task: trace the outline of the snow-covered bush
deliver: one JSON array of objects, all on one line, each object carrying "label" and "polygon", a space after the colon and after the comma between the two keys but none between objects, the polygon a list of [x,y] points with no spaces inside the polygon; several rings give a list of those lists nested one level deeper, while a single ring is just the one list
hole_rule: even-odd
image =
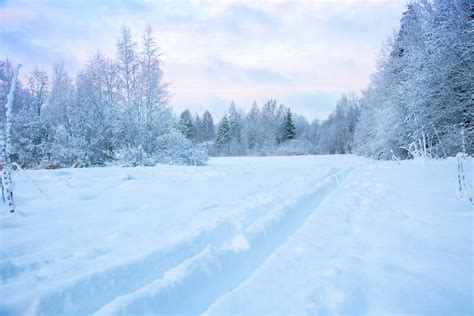
[{"label": "snow-covered bush", "polygon": [[51,145],[51,153],[48,158],[48,165],[59,165],[63,167],[82,167],[90,165],[87,156],[87,151],[86,149],[87,145],[83,139],[79,137],[74,137],[70,136],[64,126],[58,126],[54,132],[54,137],[56,141]]},{"label": "snow-covered bush", "polygon": [[116,161],[121,165],[127,167],[132,167],[142,165],[151,165],[150,159],[142,147],[138,146],[139,147],[131,147],[122,149],[116,152]]},{"label": "snow-covered bush", "polygon": [[199,166],[206,165],[208,160],[208,154],[207,145],[205,144],[197,144],[192,147],[189,153],[190,157],[190,161],[191,165]]},{"label": "snow-covered bush", "polygon": [[418,142],[414,141],[408,146],[403,146],[400,148],[406,150],[408,158],[418,159],[422,159],[431,158],[431,155],[427,152],[426,148],[421,141],[420,139]]},{"label": "snow-covered bush", "polygon": [[181,133],[175,129],[171,129],[166,133],[158,138],[157,142],[158,144],[158,151],[156,155],[157,162],[167,164],[190,165],[206,165],[208,158],[206,145],[195,145]]},{"label": "snow-covered bush", "polygon": [[207,147],[206,143],[195,145],[179,131],[172,128],[156,139],[156,151],[152,153],[147,153],[142,146],[125,148],[117,151],[115,156],[116,162],[122,166],[132,167],[135,166],[152,166],[158,163],[182,165],[205,165],[208,160]]}]

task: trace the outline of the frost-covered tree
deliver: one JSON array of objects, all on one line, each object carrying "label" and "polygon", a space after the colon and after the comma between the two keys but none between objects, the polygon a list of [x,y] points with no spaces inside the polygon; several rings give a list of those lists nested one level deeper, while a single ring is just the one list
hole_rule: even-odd
[{"label": "frost-covered tree", "polygon": [[86,67],[79,75],[76,80],[77,88],[77,104],[72,105],[71,110],[76,113],[71,121],[71,125],[72,135],[71,140],[75,144],[76,150],[74,154],[76,162],[85,165],[101,165],[113,159],[116,149],[120,147],[122,143],[121,139],[114,135],[122,134],[121,129],[123,126],[119,120],[123,115],[125,111],[122,107],[118,107],[119,97],[118,93],[119,89],[119,81],[116,69],[111,63],[111,61],[99,53],[91,56]]},{"label": "frost-covered tree", "polygon": [[195,131],[195,127],[193,123],[193,118],[191,113],[189,110],[185,110],[180,114],[179,123],[179,129],[182,134],[188,139],[192,141],[194,138],[196,132]]},{"label": "frost-covered tree", "polygon": [[278,128],[277,124],[275,110],[276,112],[276,100],[270,100],[264,104],[262,109],[261,116],[261,124],[263,131],[263,147],[267,149],[276,146],[277,142],[277,128]]},{"label": "frost-covered tree", "polygon": [[[137,43],[132,38],[131,32],[129,28],[124,26],[122,29],[121,34],[117,42],[118,64],[118,71],[120,82],[120,87],[123,91],[124,104],[128,107],[132,107],[133,103],[133,96],[135,85],[136,76],[138,68],[138,62],[136,49]],[[135,115],[139,115],[137,112]]]},{"label": "frost-covered tree", "polygon": [[[221,155],[271,155],[275,154],[282,155],[305,154],[315,153],[317,139],[310,139],[310,125],[304,117],[299,115],[295,115],[283,105],[276,107],[276,101],[272,100],[264,104],[262,111],[254,101],[250,109],[246,114],[240,110],[232,103],[227,114],[219,124],[215,146],[213,151]],[[285,144],[290,141],[292,144]]]},{"label": "frost-covered tree", "polygon": [[202,119],[196,112],[193,118],[194,133],[192,138],[195,143],[200,143],[204,142],[203,137],[203,132]]},{"label": "frost-covered tree", "polygon": [[31,98],[30,103],[30,109],[39,117],[48,97],[48,93],[47,89],[48,85],[48,77],[47,73],[43,71],[36,67],[30,74],[28,81],[28,90]]},{"label": "frost-covered tree", "polygon": [[43,111],[47,103],[49,95],[48,76],[45,72],[35,67],[28,77],[28,84],[24,94],[24,103],[20,108],[12,123],[13,150],[18,157],[24,162],[30,165],[40,165],[46,163],[51,152],[51,137],[51,129],[49,125],[45,123],[44,115]]},{"label": "frost-covered tree", "polygon": [[262,119],[260,110],[256,102],[254,102],[250,110],[247,114],[245,122],[245,133],[247,138],[247,142],[246,140],[248,150],[253,154],[258,153],[261,148],[263,144],[263,139],[261,121]]},{"label": "frost-covered tree", "polygon": [[217,129],[216,140],[216,146],[218,150],[220,155],[229,155],[230,153],[230,143],[231,139],[230,132],[229,119],[228,121],[227,115],[225,115],[220,122]]},{"label": "frost-covered tree", "polygon": [[321,125],[319,120],[316,119],[311,122],[306,134],[306,139],[310,142],[311,146],[310,152],[308,153],[314,154],[319,153],[319,144],[318,146],[319,141]]},{"label": "frost-covered tree", "polygon": [[[426,51],[419,64],[425,65],[420,73],[413,73],[420,83],[420,90],[419,99],[424,101],[418,105],[412,104],[410,110],[418,110],[409,122],[413,130],[419,131],[422,127],[432,140],[431,145],[439,157],[443,149],[450,156],[462,150],[461,130],[465,131],[464,137],[468,154],[474,154],[474,108],[473,104],[474,86],[474,48],[472,44],[473,38],[473,1],[459,0],[437,0],[430,3],[422,3],[424,15],[424,28]],[[420,137],[412,137],[412,141]]]},{"label": "frost-covered tree", "polygon": [[158,138],[158,145],[159,149],[158,153],[159,161],[163,163],[169,164],[192,165],[205,165],[208,159],[207,150],[204,146],[194,146],[190,140],[177,130],[173,129]]},{"label": "frost-covered tree", "polygon": [[286,108],[282,105],[280,104],[276,110],[275,115],[275,120],[274,125],[276,137],[276,142],[278,145],[282,143],[287,139],[286,120]]},{"label": "frost-covered tree", "polygon": [[0,145],[2,154],[1,156],[2,174],[1,179],[2,191],[7,202],[9,210],[12,214],[15,210],[15,205],[13,192],[14,186],[12,175],[12,163],[11,159],[12,149],[12,124],[13,108],[15,93],[17,86],[18,75],[21,65],[17,65],[13,73],[9,92],[7,95],[7,101],[5,105],[5,114],[4,119],[2,122],[2,130],[0,134]]},{"label": "frost-covered tree", "polygon": [[336,106],[335,110],[330,115],[327,120],[322,122],[319,128],[318,151],[323,154],[340,154],[351,153],[354,139],[355,127],[359,118],[359,111],[357,101],[353,98],[351,101],[346,95],[342,95]]},{"label": "frost-covered tree", "polygon": [[400,28],[384,48],[376,71],[367,90],[363,94],[361,100],[361,118],[356,130],[355,145],[358,153],[388,160],[394,155],[400,158],[413,157],[413,148],[419,147],[423,139],[428,154],[435,157],[453,155],[462,149],[461,130],[467,131],[465,137],[470,153],[474,151],[474,133],[472,97],[474,92],[473,79],[472,10],[472,4],[464,0],[438,0],[434,1],[414,1],[409,4],[401,19]]},{"label": "frost-covered tree", "polygon": [[124,117],[121,121],[123,124],[122,128],[123,132],[124,147],[129,148],[138,146],[139,132],[140,112],[139,103],[137,99],[137,78],[139,66],[138,54],[136,50],[137,44],[133,39],[129,27],[123,27],[119,38],[116,45],[117,47],[118,64],[117,74],[118,72],[120,95],[120,102],[123,107],[123,113]]},{"label": "frost-covered tree", "polygon": [[215,127],[212,115],[209,111],[205,111],[202,116],[201,131],[202,137],[203,142],[212,141],[215,139],[216,135]]},{"label": "frost-covered tree", "polygon": [[151,26],[147,24],[143,37],[143,49],[140,55],[140,67],[137,78],[138,99],[139,107],[140,143],[146,152],[150,154],[155,151],[154,144],[154,139],[168,129],[169,125],[166,121],[170,116],[165,114],[167,113],[166,104],[169,96],[167,86],[163,81],[163,73],[161,69],[160,51],[153,34],[153,30]]},{"label": "frost-covered tree", "polygon": [[289,109],[287,109],[285,116],[285,134],[284,141],[291,140],[295,138],[296,134],[296,128],[293,120],[293,116],[291,110]]},{"label": "frost-covered tree", "polygon": [[[61,163],[71,165],[78,160],[78,157],[82,157],[85,150],[85,146],[78,146],[78,142],[81,137],[81,130],[82,126],[81,122],[76,122],[79,115],[75,88],[72,80],[62,64],[58,64],[53,67],[51,79],[51,87],[48,102],[43,112],[43,121],[48,130],[48,141],[50,149],[47,156],[43,160],[43,164],[47,166],[52,165],[60,165]],[[84,103],[83,107],[86,107]]]},{"label": "frost-covered tree", "polygon": [[295,128],[295,138],[298,138],[305,139],[309,140],[310,136],[309,133],[311,125],[306,118],[302,115],[295,114],[294,116],[293,114],[293,120]]},{"label": "frost-covered tree", "polygon": [[244,147],[244,142],[242,133],[243,131],[243,121],[241,113],[237,109],[234,103],[232,102],[229,108],[228,114],[229,136],[229,149],[231,155],[243,155],[245,151]]},{"label": "frost-covered tree", "polygon": [[[163,81],[159,49],[149,25],[145,30],[141,47],[134,41],[128,28],[124,27],[117,43],[117,59],[111,59],[98,52],[92,55],[74,80],[68,74],[62,65],[55,66],[50,77],[45,72],[35,69],[28,77],[28,87],[16,89],[19,96],[14,103],[15,119],[13,123],[13,156],[23,167],[48,167],[101,165],[115,162],[132,165],[145,164],[150,165],[165,161],[160,151],[172,152],[180,147],[172,146],[164,149],[162,140],[169,134],[168,139],[177,139],[178,124],[167,104],[168,100],[167,86]],[[9,62],[0,62],[0,98],[5,101],[7,83],[11,82],[12,72]],[[174,160],[196,165],[207,155],[206,151],[193,145],[180,154],[194,159]]]},{"label": "frost-covered tree", "polygon": [[378,120],[364,121],[365,115],[361,118],[361,122],[371,135],[369,143],[366,136],[358,132],[356,138],[356,145],[360,148],[360,152],[379,158],[391,158],[393,154],[400,157],[406,157],[406,150],[402,148],[408,141],[410,131],[407,128],[408,105],[416,99],[415,95],[417,87],[411,80],[413,79],[410,73],[416,63],[420,49],[424,45],[420,30],[421,24],[419,7],[414,5],[408,7],[407,11],[402,18],[402,26],[399,32],[395,34],[393,39],[387,42],[382,51],[378,65],[378,71],[372,78],[372,87],[366,90],[361,100],[361,105],[364,110],[373,112],[370,116],[383,118]]}]

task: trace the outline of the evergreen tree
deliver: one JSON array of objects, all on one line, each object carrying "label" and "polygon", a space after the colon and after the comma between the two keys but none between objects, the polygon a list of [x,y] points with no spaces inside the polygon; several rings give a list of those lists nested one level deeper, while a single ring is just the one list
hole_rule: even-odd
[{"label": "evergreen tree", "polygon": [[194,130],[193,128],[194,133],[192,139],[193,139],[195,143],[201,143],[204,141],[203,138],[203,131],[202,120],[200,116],[196,113],[194,116],[193,120]]},{"label": "evergreen tree", "polygon": [[293,123],[292,113],[290,109],[287,109],[286,115],[285,118],[285,123],[286,139],[284,140],[290,140],[294,139],[296,134],[296,130],[294,122]]},{"label": "evergreen tree", "polygon": [[229,119],[228,121],[227,115],[225,115],[219,124],[217,131],[216,140],[216,145],[218,150],[221,155],[227,155],[229,154],[230,144],[231,139],[230,132]]},{"label": "evergreen tree", "polygon": [[238,111],[234,103],[232,102],[229,108],[228,114],[229,134],[229,149],[231,155],[242,155],[244,151],[242,143],[242,130],[243,124],[241,115]]},{"label": "evergreen tree", "polygon": [[281,144],[287,140],[286,119],[287,112],[284,106],[283,105],[279,105],[275,113],[275,120],[274,125],[276,137],[276,141],[277,145]]},{"label": "evergreen tree", "polygon": [[261,114],[258,106],[255,101],[252,105],[251,109],[247,115],[246,120],[246,127],[247,145],[248,149],[255,152],[257,149],[261,149],[263,141],[263,138],[261,134]]},{"label": "evergreen tree", "polygon": [[181,132],[187,139],[192,140],[195,134],[195,129],[193,123],[193,119],[190,111],[186,110],[181,113],[179,121],[179,129]]},{"label": "evergreen tree", "polygon": [[206,110],[203,114],[202,117],[202,135],[203,141],[212,141],[214,140],[216,136],[215,127],[214,123],[213,118],[210,112]]}]

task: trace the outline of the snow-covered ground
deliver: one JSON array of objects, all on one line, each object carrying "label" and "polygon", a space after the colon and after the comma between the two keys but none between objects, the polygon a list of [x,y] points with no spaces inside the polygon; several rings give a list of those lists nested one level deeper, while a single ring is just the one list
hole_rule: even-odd
[{"label": "snow-covered ground", "polygon": [[229,158],[212,159],[207,167],[159,166],[155,167],[42,170],[15,173],[18,212],[10,215],[3,204],[0,210],[0,267],[1,271],[0,314],[205,314],[209,315],[244,314],[383,314],[394,313],[437,314],[473,314],[474,255],[473,236],[474,207],[465,199],[457,198],[456,160],[394,162],[376,162],[353,156],[308,156],[304,157]]}]

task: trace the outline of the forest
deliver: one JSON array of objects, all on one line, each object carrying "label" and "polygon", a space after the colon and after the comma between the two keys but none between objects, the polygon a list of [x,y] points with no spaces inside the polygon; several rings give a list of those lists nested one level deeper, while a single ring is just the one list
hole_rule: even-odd
[{"label": "forest", "polygon": [[[353,153],[377,159],[408,159],[420,157],[443,158],[455,155],[459,152],[474,155],[474,128],[473,83],[474,51],[472,46],[474,7],[467,1],[449,0],[411,1],[401,19],[399,29],[389,37],[379,53],[376,70],[372,75],[369,86],[359,93],[349,92],[341,96],[332,114],[327,119],[310,121],[291,110],[291,104],[283,105],[272,99],[261,106],[254,102],[247,112],[232,102],[226,114],[217,121],[208,110],[201,114],[187,110],[175,114],[168,104],[170,94],[162,69],[161,52],[151,25],[145,29],[140,42],[135,42],[130,29],[124,26],[116,42],[116,57],[110,58],[99,52],[93,53],[77,75],[73,76],[60,64],[54,65],[49,73],[36,67],[16,84],[12,109],[12,132],[11,159],[23,167],[37,168],[81,167],[114,164],[128,166],[166,164],[204,165],[209,156],[247,156],[329,154]],[[13,78],[14,68],[9,59],[0,62],[0,102],[5,105]],[[2,111],[2,122],[7,112]]]},{"label": "forest", "polygon": [[0,55],[0,180],[3,203],[0,209],[0,316],[40,315],[474,315],[474,0],[294,0],[172,1],[165,0],[75,1],[0,0],[1,49],[10,54]]}]

